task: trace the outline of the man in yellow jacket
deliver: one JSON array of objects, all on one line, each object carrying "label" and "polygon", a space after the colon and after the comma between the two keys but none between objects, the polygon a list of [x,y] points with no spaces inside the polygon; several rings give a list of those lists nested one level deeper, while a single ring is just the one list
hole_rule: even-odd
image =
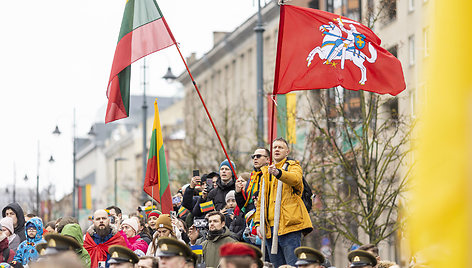
[{"label": "man in yellow jacket", "polygon": [[[293,251],[297,248],[301,246],[301,241],[302,235],[311,232],[313,228],[308,212],[301,198],[303,190],[303,172],[298,161],[286,159],[289,153],[288,144],[283,138],[276,138],[272,145],[272,151],[274,164],[267,166],[261,168],[265,184],[265,207],[261,208],[260,205],[262,192],[260,189],[258,200],[256,206],[256,213],[255,217],[257,226],[260,216],[260,211],[264,208],[265,220],[265,227],[266,243],[269,254],[270,261],[276,268],[284,264],[288,264],[294,266],[297,258]],[[270,254],[270,250],[272,246],[272,233],[274,225],[274,214],[276,201],[277,183],[283,183],[279,225],[278,236],[278,254]],[[257,231],[260,238],[262,238],[260,226],[258,226]]]}]

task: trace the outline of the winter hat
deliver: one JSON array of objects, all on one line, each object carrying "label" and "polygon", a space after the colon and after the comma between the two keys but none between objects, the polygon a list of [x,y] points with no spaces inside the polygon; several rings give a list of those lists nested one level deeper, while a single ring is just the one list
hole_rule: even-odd
[{"label": "winter hat", "polygon": [[171,231],[173,231],[173,229],[171,219],[169,214],[162,214],[158,219],[156,223],[157,228],[165,228]]},{"label": "winter hat", "polygon": [[154,216],[158,218],[159,218],[159,216],[163,213],[157,210],[154,210],[152,211],[148,214],[148,218],[152,217],[150,216]]},{"label": "winter hat", "polygon": [[[228,166],[231,170],[231,167],[228,160],[226,158],[220,165],[220,170],[221,168],[221,167],[225,165],[226,166]],[[231,163],[234,168],[235,170],[236,168],[236,166],[232,160]]]},{"label": "winter hat", "polygon": [[228,200],[233,199],[235,199],[235,192],[236,191],[232,190],[230,191],[226,194],[225,201],[226,202],[228,202]]},{"label": "winter hat", "polygon": [[36,230],[36,227],[33,222],[29,221],[28,221],[25,227],[26,231],[28,228],[35,228]]},{"label": "winter hat", "polygon": [[125,219],[122,223],[122,225],[128,225],[135,230],[136,233],[138,233],[138,228],[139,230],[138,223],[135,219],[131,218],[127,218],[129,219]]}]

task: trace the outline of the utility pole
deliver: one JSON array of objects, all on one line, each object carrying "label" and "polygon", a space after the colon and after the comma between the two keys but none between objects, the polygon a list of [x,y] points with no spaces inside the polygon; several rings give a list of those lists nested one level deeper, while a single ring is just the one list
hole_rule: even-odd
[{"label": "utility pole", "polygon": [[254,29],[256,33],[257,58],[257,143],[260,148],[264,146],[264,120],[263,112],[264,102],[263,79],[263,36],[264,28],[262,22],[262,18],[260,0],[258,0],[258,4],[257,23]]},{"label": "utility pole", "polygon": [[76,112],[74,107],[73,114],[73,182],[72,201],[72,215],[74,218],[77,217],[76,210]]},{"label": "utility pole", "polygon": [[[143,129],[143,133],[142,138],[143,136],[142,160],[142,168],[143,172],[142,177],[142,186],[144,185],[146,172],[147,160],[147,114],[146,93],[146,67],[147,69],[146,62],[146,58],[143,58],[143,67],[142,65],[143,73],[143,83],[142,81],[143,89],[143,103],[142,107],[143,113],[143,123],[142,121]],[[146,194],[143,190],[142,193],[142,201],[146,200]]]},{"label": "utility pole", "polygon": [[36,194],[36,214],[39,218],[40,216],[40,210],[39,203],[40,205],[39,194],[39,178],[40,160],[40,144],[39,139],[37,145],[38,145],[37,150],[37,171]]}]

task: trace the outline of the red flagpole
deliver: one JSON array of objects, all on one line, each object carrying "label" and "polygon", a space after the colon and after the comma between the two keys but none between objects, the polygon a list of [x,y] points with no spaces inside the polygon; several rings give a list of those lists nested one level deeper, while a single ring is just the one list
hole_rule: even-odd
[{"label": "red flagpole", "polygon": [[222,148],[226,157],[229,161],[230,167],[235,177],[236,179],[237,177],[236,172],[228,155],[224,145],[217,130],[215,125],[210,114],[202,97],[195,81],[182,54],[179,48],[178,44],[176,44],[176,47],[182,60],[191,79],[195,89],[202,103],[208,117],[216,134]]}]

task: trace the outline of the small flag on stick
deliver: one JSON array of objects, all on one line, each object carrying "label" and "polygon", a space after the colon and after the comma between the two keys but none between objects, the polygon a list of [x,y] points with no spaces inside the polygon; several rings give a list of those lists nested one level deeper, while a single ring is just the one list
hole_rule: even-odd
[{"label": "small flag on stick", "polygon": [[211,211],[215,209],[213,202],[213,201],[210,200],[210,201],[204,203],[200,203],[200,207],[202,213]]},{"label": "small flag on stick", "polygon": [[189,210],[182,206],[181,206],[178,211],[178,217],[181,218],[185,216],[189,213]]}]

